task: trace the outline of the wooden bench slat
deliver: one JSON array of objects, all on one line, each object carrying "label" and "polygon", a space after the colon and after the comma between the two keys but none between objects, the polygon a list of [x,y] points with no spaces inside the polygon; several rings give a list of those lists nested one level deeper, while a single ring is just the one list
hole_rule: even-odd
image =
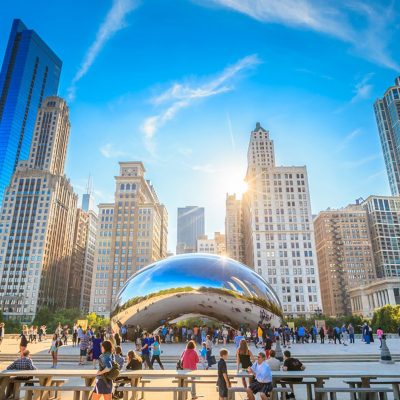
[{"label": "wooden bench slat", "polygon": [[145,391],[166,392],[189,392],[191,389],[188,387],[138,387],[124,386],[122,387],[118,387],[118,391],[126,392],[133,391],[131,392],[138,391]]},{"label": "wooden bench slat", "polygon": [[332,393],[336,392],[345,393],[375,393],[384,392],[388,393],[393,392],[393,390],[385,387],[377,388],[378,387],[372,388],[342,388],[344,387],[337,388],[331,387],[327,388],[323,387],[325,388],[315,388],[315,392],[318,393]]},{"label": "wooden bench slat", "polygon": [[92,391],[94,387],[80,386],[29,386],[25,388],[25,390],[30,391],[81,391]]}]

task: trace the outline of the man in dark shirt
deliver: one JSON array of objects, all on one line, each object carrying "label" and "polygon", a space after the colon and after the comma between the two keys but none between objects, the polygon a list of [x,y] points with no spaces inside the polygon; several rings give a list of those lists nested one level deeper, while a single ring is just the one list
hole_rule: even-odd
[{"label": "man in dark shirt", "polygon": [[150,361],[150,351],[151,341],[148,336],[148,333],[144,333],[143,335],[142,342],[142,347],[141,349],[143,361],[147,366],[149,369],[153,369],[153,367]]},{"label": "man in dark shirt", "polygon": [[[306,368],[305,367],[298,359],[291,357],[291,355],[290,351],[286,350],[285,352],[284,350],[284,359],[283,368],[282,366],[283,371],[302,371]],[[293,383],[290,382],[301,382],[303,378],[288,378],[281,382],[287,382],[291,388],[292,392],[292,393],[288,394],[287,397],[288,399],[293,398],[295,398],[293,387]],[[283,383],[281,383],[283,388],[287,386]]]},{"label": "man in dark shirt", "polygon": [[219,394],[219,400],[226,400],[228,397],[228,387],[231,387],[231,382],[230,384],[229,378],[227,374],[227,368],[226,361],[228,358],[228,351],[225,349],[221,349],[220,352],[220,357],[221,357],[218,363],[218,379],[217,383]]},{"label": "man in dark shirt", "polygon": [[[33,364],[31,359],[30,358],[30,354],[29,350],[25,350],[22,355],[23,356],[19,358],[7,367],[7,370],[36,370],[36,368]],[[6,394],[6,398],[10,397],[14,392],[14,382],[9,382],[7,388]],[[28,376],[22,376],[15,379],[25,381],[32,379]]]}]

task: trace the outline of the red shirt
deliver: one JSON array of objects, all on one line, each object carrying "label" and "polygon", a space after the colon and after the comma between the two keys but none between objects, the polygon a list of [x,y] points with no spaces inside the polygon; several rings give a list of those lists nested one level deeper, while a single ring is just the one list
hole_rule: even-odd
[{"label": "red shirt", "polygon": [[193,349],[186,349],[183,354],[182,359],[182,365],[183,369],[196,370],[197,370],[197,363],[199,362],[199,358],[197,352]]}]

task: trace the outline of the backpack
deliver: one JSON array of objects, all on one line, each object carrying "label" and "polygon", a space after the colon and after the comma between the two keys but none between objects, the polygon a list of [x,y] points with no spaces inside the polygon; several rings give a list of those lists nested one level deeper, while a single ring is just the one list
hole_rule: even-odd
[{"label": "backpack", "polygon": [[115,381],[118,377],[120,373],[120,371],[119,364],[113,360],[112,363],[112,367],[109,371],[101,376],[108,380]]}]

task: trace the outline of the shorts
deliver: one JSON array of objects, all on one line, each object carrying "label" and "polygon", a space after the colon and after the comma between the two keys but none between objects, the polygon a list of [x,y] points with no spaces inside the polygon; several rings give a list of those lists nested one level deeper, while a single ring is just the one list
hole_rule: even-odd
[{"label": "shorts", "polygon": [[266,395],[272,391],[272,383],[263,383],[256,381],[255,381],[249,385],[249,389],[254,393],[252,394],[260,393],[258,392],[263,393]]},{"label": "shorts", "polygon": [[87,355],[87,349],[80,349],[80,356],[84,357],[85,356]]},{"label": "shorts", "polygon": [[219,397],[224,397],[222,398],[228,397],[228,389],[226,385],[225,381],[223,382],[218,382],[218,389]]},{"label": "shorts", "polygon": [[113,382],[110,380],[99,377],[100,378],[97,378],[96,384],[94,388],[93,393],[102,394],[112,394],[113,390]]}]

